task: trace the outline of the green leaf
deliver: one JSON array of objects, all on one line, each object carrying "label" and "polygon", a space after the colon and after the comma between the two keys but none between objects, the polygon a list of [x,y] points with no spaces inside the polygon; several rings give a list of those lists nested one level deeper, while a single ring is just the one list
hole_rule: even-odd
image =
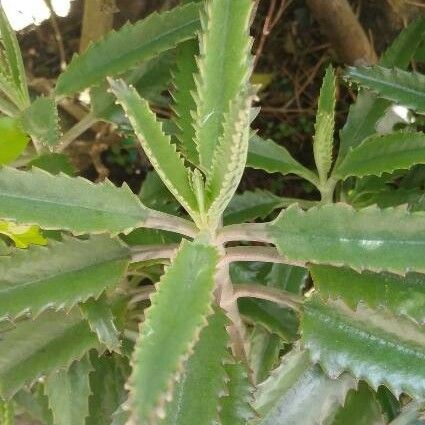
[{"label": "green leaf", "polygon": [[0,318],[9,317],[14,318],[28,312],[36,316],[49,307],[71,309],[76,303],[86,300],[90,297],[98,297],[102,291],[117,284],[125,273],[129,260],[129,250],[118,241],[104,236],[97,236],[87,240],[72,239],[68,238],[61,242],[50,241],[48,247],[31,247],[27,250],[18,251],[11,257],[0,257]]},{"label": "green leaf", "polygon": [[174,100],[173,104],[173,108],[175,115],[175,121],[179,130],[176,137],[179,141],[179,147],[189,161],[195,165],[199,165],[199,157],[196,143],[195,142],[195,129],[193,125],[192,113],[196,110],[196,103],[192,93],[196,90],[194,75],[197,71],[196,56],[198,52],[198,43],[194,40],[190,40],[181,45],[178,51],[177,63],[173,81],[174,88],[172,95]]},{"label": "green leaf", "polygon": [[409,23],[407,27],[403,29],[400,33],[383,54],[379,62],[380,65],[387,68],[396,67],[403,69],[406,69],[409,64],[419,45],[423,39],[425,32],[425,18],[421,16]]},{"label": "green leaf", "polygon": [[295,174],[309,181],[314,185],[318,185],[318,178],[314,173],[303,166],[294,159],[285,148],[268,139],[263,139],[253,133],[250,138],[247,163],[247,167],[264,170],[270,173],[278,172],[284,175],[289,174]]},{"label": "green leaf", "polygon": [[12,402],[7,402],[0,399],[0,421],[1,425],[14,425],[15,423],[14,406]]},{"label": "green leaf", "polygon": [[408,169],[416,164],[425,163],[425,134],[420,132],[416,133],[408,132],[397,132],[384,135],[373,135],[366,139],[358,146],[348,151],[345,157],[335,169],[333,175],[338,178],[344,179],[350,176],[362,177],[368,175],[375,175],[380,176],[385,172],[391,172],[401,169]]},{"label": "green leaf", "polygon": [[280,350],[282,349],[283,343],[278,335],[270,333],[260,326],[255,326],[251,334],[249,356],[249,365],[252,372],[252,377],[255,384],[259,383],[266,379],[273,368],[277,366]]},{"label": "green leaf", "polygon": [[216,0],[207,4],[205,13],[202,17],[202,34],[200,38],[201,48],[200,46],[201,57],[199,61],[199,74],[196,79],[197,92],[196,97],[197,108],[195,121],[196,141],[198,148],[201,168],[208,173],[212,165],[216,146],[223,133],[223,126],[225,114],[229,112],[230,103],[235,100],[237,95],[247,84],[251,68],[250,48],[251,44],[248,31],[253,3],[249,0]]},{"label": "green leaf", "polygon": [[29,141],[28,137],[23,131],[18,119],[7,117],[0,117],[0,132],[1,136],[0,143],[0,164],[9,164],[18,158],[25,149]]},{"label": "green leaf", "polygon": [[225,365],[225,369],[228,376],[227,391],[227,395],[221,398],[220,403],[221,407],[220,412],[220,424],[225,425],[244,425],[255,416],[254,410],[252,409],[251,404],[253,400],[253,388],[249,381],[249,378],[246,366],[242,363],[233,363]]},{"label": "green leaf", "polygon": [[317,365],[312,365],[306,351],[300,351],[297,347],[284,356],[279,367],[273,371],[269,378],[258,386],[255,395],[255,401],[253,406],[262,419],[253,422],[253,424],[270,425],[282,424],[289,425],[319,425],[324,424],[326,419],[331,416],[344,402],[347,392],[357,384],[349,375],[345,374],[334,380],[328,378]]},{"label": "green leaf", "polygon": [[28,167],[31,168],[32,167],[39,168],[51,174],[56,174],[63,173],[68,175],[73,176],[76,172],[75,166],[71,162],[69,156],[65,154],[55,153],[50,153],[48,154],[40,155],[33,160],[28,163]]},{"label": "green leaf", "polygon": [[3,167],[0,171],[0,217],[26,224],[36,224],[45,229],[60,229],[69,230],[75,234],[112,232],[110,233],[128,232],[134,228],[143,224],[144,220],[153,212],[142,205],[136,195],[132,193],[128,186],[124,184],[122,188],[118,188],[108,181],[96,185],[84,178],[74,178],[64,175],[53,176],[41,170],[34,168],[30,171],[19,171],[11,168]]},{"label": "green leaf", "polygon": [[45,239],[41,233],[39,228],[36,226],[19,225],[13,222],[8,221],[0,220],[0,233],[10,238],[14,243],[17,248],[28,248],[29,245],[47,245],[47,239]]},{"label": "green leaf", "polygon": [[415,398],[423,398],[425,394],[425,335],[424,328],[407,319],[394,316],[385,311],[372,310],[360,304],[355,312],[346,306],[342,301],[323,303],[316,297],[305,304],[302,322],[302,336],[305,346],[309,349],[313,361],[319,361],[329,375],[334,378],[339,376],[343,371],[348,371],[356,378],[365,380],[376,390],[380,384],[384,384],[398,397],[402,391]]},{"label": "green leaf", "polygon": [[111,86],[114,93],[126,112],[145,152],[156,171],[170,191],[192,217],[196,219],[197,202],[191,188],[191,183],[189,175],[189,171],[185,166],[183,160],[176,150],[176,146],[171,143],[171,138],[164,134],[161,123],[156,119],[155,115],[150,109],[146,101],[142,99],[134,89],[128,87],[121,81],[111,81]]},{"label": "green leaf", "polygon": [[310,269],[315,285],[318,289],[321,297],[325,299],[330,297],[334,299],[341,298],[350,308],[355,309],[359,302],[364,302],[373,309],[384,308],[397,315],[403,315],[421,324],[425,324],[425,276],[417,273],[409,273],[404,277],[388,273],[374,273],[366,271],[359,273],[347,268],[337,268],[326,266],[311,265]]},{"label": "green leaf", "polygon": [[409,72],[398,69],[389,69],[378,66],[368,67],[348,68],[347,77],[353,81],[376,92],[379,96],[402,105],[410,108],[418,112],[425,113],[425,76],[416,72]]},{"label": "green leaf", "polygon": [[213,277],[218,260],[216,250],[212,247],[183,241],[181,247],[169,268],[159,283],[157,292],[151,299],[152,305],[146,313],[146,318],[142,326],[140,337],[137,343],[133,360],[134,364],[133,374],[130,380],[132,391],[132,401],[136,420],[143,424],[155,419],[164,407],[165,400],[171,395],[175,380],[182,374],[183,364],[194,347],[200,331],[206,324],[206,318],[211,312],[212,293],[214,284]]},{"label": "green leaf", "polygon": [[369,388],[367,384],[361,381],[356,391],[351,389],[347,396],[344,406],[339,409],[333,420],[329,421],[329,425],[385,425],[379,404],[376,398],[376,394]]},{"label": "green leaf", "polygon": [[52,148],[58,143],[61,136],[61,132],[59,126],[59,120],[58,113],[54,99],[50,97],[38,97],[28,108],[24,110],[21,116],[22,125],[26,132],[34,139],[40,142],[45,146]]},{"label": "green leaf", "polygon": [[85,420],[89,413],[89,394],[90,396],[89,373],[93,370],[87,355],[80,360],[74,362],[68,370],[64,370],[56,371],[47,376],[45,383],[45,391],[49,401],[49,405],[52,411],[55,425],[85,425]]},{"label": "green leaf", "polygon": [[5,398],[11,398],[25,383],[30,384],[43,374],[66,368],[75,360],[80,358],[91,349],[98,347],[97,338],[91,331],[86,321],[82,319],[78,311],[72,311],[68,314],[47,311],[34,320],[27,320],[17,323],[16,327],[3,333],[0,342],[0,395]]},{"label": "green leaf", "polygon": [[268,191],[258,189],[254,191],[246,191],[241,194],[235,194],[224,212],[224,224],[226,225],[240,223],[254,220],[258,218],[264,218],[266,217],[277,208],[282,207],[282,199]]},{"label": "green leaf", "polygon": [[330,65],[327,69],[322,85],[318,102],[318,108],[316,116],[314,142],[313,146],[315,162],[317,167],[320,180],[323,185],[326,181],[332,165],[333,140],[335,121],[336,87],[336,79],[333,69]]},{"label": "green leaf", "polygon": [[339,203],[316,207],[304,212],[297,206],[292,206],[282,212],[278,218],[267,226],[270,239],[275,243],[280,253],[292,260],[304,261],[317,264],[326,264],[338,266],[346,265],[358,270],[388,271],[401,274],[411,271],[425,272],[425,263],[422,253],[425,246],[425,241],[422,235],[425,230],[425,214],[421,212],[413,213],[408,213],[405,207],[393,208],[382,210],[375,207],[370,207],[357,211],[346,204]]},{"label": "green leaf", "polygon": [[47,425],[53,425],[52,413],[48,405],[48,399],[44,392],[44,388],[42,383],[38,382],[29,389],[22,389],[15,394],[13,401],[33,419]]},{"label": "green leaf", "polygon": [[127,392],[124,388],[130,368],[125,359],[115,354],[98,357],[93,354],[90,359],[95,370],[90,374],[90,382],[91,394],[89,400],[89,410],[90,414],[86,420],[86,425],[111,425],[112,421],[112,415],[127,398]]},{"label": "green leaf", "polygon": [[231,360],[227,347],[228,343],[228,336],[226,330],[227,319],[221,311],[217,312],[208,318],[208,323],[202,330],[193,352],[187,361],[183,372],[178,381],[175,385],[172,400],[165,408],[165,419],[159,422],[162,425],[192,425],[195,421],[200,424],[216,424],[218,413],[220,395],[224,392],[225,388],[226,375],[223,362]]},{"label": "green leaf", "polygon": [[13,84],[18,95],[16,106],[23,108],[29,104],[29,97],[24,66],[18,42],[15,33],[11,27],[5,14],[2,5],[0,8],[0,30],[1,44],[3,48],[1,64],[1,73]]},{"label": "green leaf", "polygon": [[392,425],[425,425],[425,416],[424,418],[425,411],[425,407],[423,403],[419,402],[410,402],[403,410],[399,416],[389,424]]},{"label": "green leaf", "polygon": [[59,77],[56,87],[56,94],[60,96],[72,94],[91,86],[100,84],[107,76],[112,76],[123,72],[134,66],[139,62],[148,60],[186,40],[194,37],[196,31],[200,28],[199,6],[193,3],[185,6],[176,7],[170,11],[161,14],[155,13],[133,25],[127,24],[118,31],[109,33],[105,38],[93,44],[81,56],[75,56],[65,71]]},{"label": "green leaf", "polygon": [[214,155],[206,183],[206,189],[208,200],[208,215],[211,222],[219,222],[223,212],[232,198],[239,184],[245,169],[248,148],[250,115],[251,105],[254,95],[249,87],[246,92],[244,92],[231,104],[229,113],[225,113],[224,132],[217,145],[214,151]]},{"label": "green leaf", "polygon": [[97,299],[90,298],[80,306],[82,312],[89,324],[92,331],[96,333],[100,342],[106,346],[109,351],[113,351],[120,352],[121,343],[119,339],[119,334],[115,324],[112,312],[105,295],[104,294]]}]

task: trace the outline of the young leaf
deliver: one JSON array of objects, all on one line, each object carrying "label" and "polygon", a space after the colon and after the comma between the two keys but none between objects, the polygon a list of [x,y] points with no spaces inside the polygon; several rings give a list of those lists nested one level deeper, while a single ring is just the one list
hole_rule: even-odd
[{"label": "young leaf", "polygon": [[334,419],[328,425],[385,425],[384,419],[375,393],[369,388],[367,384],[361,381],[356,391],[351,389],[348,394],[344,406],[340,408],[336,414]]},{"label": "young leaf", "polygon": [[21,116],[21,121],[24,129],[32,138],[40,142],[45,146],[52,148],[58,143],[61,136],[61,132],[59,126],[59,120],[57,108],[54,99],[50,97],[38,97],[28,108],[24,110]]},{"label": "young leaf", "polygon": [[175,379],[182,375],[184,362],[189,356],[199,337],[199,332],[206,324],[206,318],[211,312],[212,291],[214,283],[213,278],[217,261],[217,253],[213,247],[184,241],[173,262],[159,283],[157,292],[151,299],[152,305],[146,314],[146,319],[141,328],[141,334],[136,346],[133,360],[134,364],[133,374],[130,380],[131,386],[131,397],[136,420],[140,423],[146,423],[153,422],[163,411],[165,401],[172,393]]},{"label": "young leaf", "polygon": [[0,6],[0,31],[1,43],[4,49],[4,64],[8,68],[1,70],[3,75],[12,81],[18,96],[19,100],[16,105],[20,108],[26,107],[29,103],[29,95],[27,86],[25,70],[18,42],[15,33],[11,27],[5,14],[2,6]]},{"label": "young leaf", "polygon": [[224,212],[223,219],[225,225],[240,223],[254,220],[258,218],[264,218],[266,217],[277,208],[282,207],[282,199],[269,191],[256,189],[255,191],[246,191],[241,194],[235,194]]},{"label": "young leaf", "polygon": [[422,235],[425,230],[425,214],[421,212],[409,213],[405,207],[391,208],[380,210],[375,207],[370,207],[357,211],[345,204],[340,203],[312,208],[304,212],[297,206],[292,206],[283,211],[278,218],[267,226],[271,240],[276,244],[279,252],[292,260],[299,260],[317,264],[326,264],[338,266],[346,265],[358,270],[390,271],[396,273],[403,274],[409,271],[425,272],[425,261],[421,252],[425,247],[425,241]]},{"label": "young leaf", "polygon": [[2,401],[4,400],[0,399],[0,423],[3,425],[14,425],[15,423],[14,406],[12,402]]},{"label": "young leaf", "polygon": [[91,349],[99,347],[96,336],[91,331],[86,321],[82,319],[78,311],[72,311],[68,314],[47,311],[34,320],[26,320],[18,323],[14,329],[4,332],[0,341],[0,396],[7,399],[11,397],[26,383],[31,383],[45,373],[67,368],[73,361],[79,359]]},{"label": "young leaf", "polygon": [[114,93],[126,112],[145,152],[156,171],[170,191],[192,217],[196,220],[197,214],[197,201],[191,189],[191,184],[189,176],[189,171],[185,166],[183,161],[176,149],[175,145],[171,144],[171,138],[163,133],[162,126],[150,109],[148,103],[140,97],[134,88],[129,88],[121,81],[111,81],[111,86]]},{"label": "young leaf", "polygon": [[55,425],[85,425],[85,421],[89,413],[89,397],[90,393],[89,378],[89,373],[93,370],[87,355],[80,360],[75,361],[68,370],[61,370],[53,372],[47,377],[44,385],[50,408],[52,411]]},{"label": "young leaf", "polygon": [[403,315],[421,324],[425,324],[425,276],[417,273],[409,273],[404,277],[387,273],[374,273],[365,271],[360,274],[347,268],[338,268],[326,266],[311,265],[310,269],[315,285],[319,291],[320,296],[326,300],[330,297],[334,299],[341,298],[350,308],[355,309],[360,301],[375,309],[382,307],[397,315]]},{"label": "young leaf", "polygon": [[214,151],[214,157],[212,161],[206,184],[206,188],[209,204],[208,215],[211,222],[218,222],[222,214],[236,191],[245,168],[248,148],[249,133],[250,107],[254,95],[249,87],[248,91],[243,93],[231,104],[229,113],[225,113],[224,132],[218,143]]},{"label": "young leaf", "polygon": [[40,232],[40,229],[36,226],[19,225],[13,222],[5,221],[0,219],[0,233],[10,238],[15,244],[16,248],[28,248],[29,245],[46,245],[47,241]]},{"label": "young leaf", "polygon": [[94,355],[90,357],[94,370],[90,375],[90,382],[91,394],[89,400],[89,415],[86,420],[86,425],[111,425],[112,421],[112,415],[127,398],[127,392],[124,388],[130,369],[127,360],[115,354],[98,357]]},{"label": "young leaf", "polygon": [[255,413],[251,406],[253,399],[253,389],[250,383],[246,366],[242,363],[232,363],[226,365],[225,368],[228,376],[227,391],[227,396],[220,398],[220,423],[223,425],[244,425],[255,416]]},{"label": "young leaf", "polygon": [[196,137],[200,160],[200,164],[203,170],[208,173],[211,167],[216,145],[223,133],[224,115],[229,112],[230,103],[235,100],[237,95],[245,86],[248,80],[251,66],[249,52],[251,45],[248,32],[250,17],[253,4],[251,0],[215,0],[207,4],[207,10],[202,18],[201,55],[199,62],[199,75],[196,80],[197,90],[196,100],[197,106],[195,123]]},{"label": "young leaf", "polygon": [[336,86],[335,74],[332,67],[328,67],[323,81],[318,102],[318,109],[316,117],[314,141],[313,147],[315,162],[317,167],[320,181],[323,185],[326,181],[332,165],[333,140],[335,120]]},{"label": "young leaf", "polygon": [[0,318],[8,317],[13,318],[21,315],[25,312],[31,312],[35,317],[49,307],[70,309],[77,303],[86,300],[90,297],[98,297],[104,290],[117,284],[125,273],[129,260],[129,250],[117,240],[111,239],[105,236],[96,236],[86,240],[66,238],[63,243],[51,241],[47,247],[32,247],[24,251],[18,251],[11,257],[0,257]]},{"label": "young leaf", "polygon": [[385,172],[389,173],[401,169],[408,169],[416,164],[425,163],[425,134],[420,132],[416,133],[408,132],[398,132],[384,135],[373,135],[366,139],[358,146],[349,150],[344,158],[335,169],[333,175],[338,178],[344,179],[350,176],[362,177],[368,175],[375,175],[380,176]]},{"label": "young leaf", "polygon": [[165,419],[159,422],[162,425],[170,425],[174,424],[185,425],[192,425],[195,419],[198,424],[215,424],[218,416],[219,402],[220,395],[224,392],[226,377],[224,363],[230,361],[230,355],[227,348],[228,342],[228,335],[226,329],[227,320],[223,312],[219,311],[208,318],[208,323],[202,330],[193,352],[185,364],[184,371],[175,385],[171,402],[165,407]]},{"label": "young leaf", "polygon": [[133,194],[127,185],[117,189],[110,181],[96,185],[89,181],[82,178],[72,178],[62,174],[55,176],[34,168],[30,171],[21,171],[3,166],[0,170],[0,217],[26,224],[37,224],[45,229],[60,229],[69,230],[75,234],[112,232],[111,233],[127,232],[140,225],[153,212],[142,205],[136,195]]},{"label": "young leaf", "polygon": [[288,174],[295,174],[309,181],[314,185],[318,185],[318,181],[317,177],[314,173],[303,166],[294,159],[285,148],[268,139],[263,139],[253,133],[250,137],[248,152],[247,166],[256,169],[261,169],[271,173],[278,172],[285,175]]},{"label": "young leaf", "polygon": [[161,14],[155,13],[133,25],[127,24],[118,31],[110,33],[103,39],[93,44],[80,56],[75,56],[65,71],[59,77],[56,87],[56,94],[60,96],[72,94],[91,86],[100,84],[107,76],[112,76],[123,72],[140,62],[148,60],[186,40],[194,37],[200,26],[199,5],[192,3],[184,6],[179,6]]},{"label": "young leaf", "polygon": [[370,89],[375,92],[381,97],[400,104],[421,113],[425,113],[425,76],[419,73],[413,73],[397,69],[389,69],[378,66],[370,67],[348,68],[347,77],[359,84]]},{"label": "young leaf", "polygon": [[179,143],[179,147],[189,161],[195,165],[199,165],[199,156],[195,140],[195,130],[193,124],[192,114],[196,109],[196,103],[193,94],[195,88],[195,82],[194,75],[197,70],[196,55],[198,52],[198,43],[193,39],[182,44],[179,49],[173,82],[174,88],[172,95],[174,100],[173,109],[176,116],[175,121],[179,129],[177,136]]},{"label": "young leaf", "polygon": [[114,322],[114,318],[110,307],[104,294],[96,300],[92,298],[88,300],[80,306],[83,315],[87,320],[92,331],[96,333],[100,342],[106,346],[109,351],[120,351],[121,343],[119,339],[118,331]]},{"label": "young leaf", "polygon": [[423,327],[418,326],[409,320],[394,316],[384,311],[371,310],[360,303],[355,312],[347,307],[342,301],[323,303],[316,297],[305,304],[304,313],[302,321],[302,336],[305,346],[309,349],[313,361],[319,361],[329,375],[334,378],[338,377],[343,371],[348,371],[356,378],[366,380],[375,390],[380,385],[384,384],[398,397],[402,391],[415,398],[423,398],[425,394],[425,333]]},{"label": "young leaf", "polygon": [[20,122],[16,118],[4,117],[0,117],[0,134],[2,135],[0,141],[0,164],[9,164],[19,157],[25,149],[29,141],[28,137],[22,129]]},{"label": "young leaf", "polygon": [[293,425],[323,425],[327,418],[331,417],[344,402],[347,392],[356,386],[354,379],[345,374],[334,380],[328,378],[317,365],[312,365],[306,352],[296,348],[282,358],[282,362],[278,368],[273,371],[269,378],[258,386],[255,395],[254,407],[261,417],[256,423],[263,425],[274,425],[278,424]]}]

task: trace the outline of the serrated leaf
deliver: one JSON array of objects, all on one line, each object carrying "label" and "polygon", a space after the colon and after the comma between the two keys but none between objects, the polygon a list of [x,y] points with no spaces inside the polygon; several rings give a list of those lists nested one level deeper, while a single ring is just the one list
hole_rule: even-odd
[{"label": "serrated leaf", "polygon": [[58,144],[61,134],[59,126],[59,120],[57,108],[54,99],[50,97],[38,97],[29,107],[22,112],[21,121],[24,128],[32,138],[40,142],[45,146],[51,148]]},{"label": "serrated leaf", "polygon": [[323,424],[328,417],[332,416],[339,406],[343,404],[348,391],[356,386],[355,381],[349,375],[345,374],[334,380],[328,378],[317,365],[312,365],[306,352],[295,348],[283,357],[282,362],[278,368],[274,370],[269,378],[258,386],[255,395],[255,401],[253,406],[262,418],[252,424],[271,425],[281,424],[290,425],[310,425]]},{"label": "serrated leaf", "polygon": [[227,348],[228,342],[228,335],[225,327],[228,321],[222,311],[217,312],[208,318],[208,323],[202,330],[193,352],[185,364],[183,373],[175,385],[171,402],[166,405],[165,412],[165,418],[158,423],[162,425],[192,425],[195,421],[200,424],[213,425],[217,423],[220,395],[224,393],[226,386],[225,382],[226,378],[224,362],[230,360],[230,355]]},{"label": "serrated leaf", "polygon": [[82,55],[74,57],[72,61],[58,79],[56,87],[56,95],[61,96],[71,94],[82,90],[88,87],[99,84],[108,76],[112,76],[127,70],[138,63],[152,58],[186,40],[194,37],[200,26],[199,5],[192,3],[184,6],[176,7],[169,11],[161,14],[155,13],[133,25],[127,24],[118,31],[109,33],[105,38],[91,45]]},{"label": "serrated leaf", "polygon": [[156,294],[151,298],[152,306],[147,312],[136,347],[133,360],[134,364],[133,374],[130,380],[134,415],[140,423],[153,423],[163,408],[165,401],[172,392],[175,378],[181,375],[184,362],[188,357],[198,338],[200,330],[206,325],[206,318],[211,312],[212,293],[214,284],[213,276],[218,259],[215,248],[194,242],[183,241],[181,247],[173,261],[160,282]]},{"label": "serrated leaf", "polygon": [[14,243],[17,248],[28,248],[29,245],[46,245],[47,241],[40,232],[40,229],[36,226],[19,225],[13,222],[3,221],[5,220],[0,220],[0,233],[10,238]]},{"label": "serrated leaf", "polygon": [[310,269],[315,285],[319,291],[320,296],[325,299],[330,297],[334,299],[341,298],[350,308],[355,309],[360,301],[374,309],[385,308],[396,315],[406,316],[420,324],[425,324],[425,275],[414,273],[409,273],[404,277],[388,273],[374,273],[366,271],[359,273],[347,268],[337,268],[326,266],[311,265]]},{"label": "serrated leaf", "polygon": [[385,425],[385,424],[376,395],[368,386],[365,382],[360,382],[357,390],[350,390],[346,398],[345,405],[336,412],[335,418],[327,422],[327,425]]},{"label": "serrated leaf", "polygon": [[347,77],[353,81],[376,92],[379,96],[391,101],[395,102],[421,113],[425,113],[425,76],[416,72],[409,72],[398,69],[389,69],[378,66],[368,67],[348,68]]},{"label": "serrated leaf", "polygon": [[0,30],[1,44],[4,50],[3,63],[2,65],[7,67],[7,69],[2,68],[2,73],[13,82],[14,87],[17,92],[17,100],[16,105],[20,108],[25,107],[29,102],[29,97],[24,66],[18,42],[15,33],[10,25],[2,6],[0,8]]},{"label": "serrated leaf", "polygon": [[202,18],[202,33],[200,37],[200,47],[199,74],[196,80],[197,92],[196,97],[197,109],[194,125],[201,166],[204,171],[208,173],[213,161],[215,147],[223,133],[223,123],[225,114],[229,111],[230,103],[235,100],[237,95],[245,86],[248,80],[251,68],[250,51],[251,43],[248,32],[250,17],[253,3],[249,0],[216,0],[206,4],[206,12]]},{"label": "serrated leaf", "polygon": [[155,115],[150,109],[146,101],[142,99],[134,89],[128,87],[121,81],[111,81],[111,86],[114,93],[126,112],[145,152],[156,171],[170,191],[192,217],[196,220],[197,214],[197,201],[191,189],[191,184],[189,176],[189,171],[185,166],[183,160],[176,150],[176,146],[171,143],[171,138],[163,133],[162,126],[157,120]]},{"label": "serrated leaf", "polygon": [[43,170],[56,175],[62,173],[72,176],[76,174],[76,168],[72,163],[69,156],[65,154],[55,153],[50,153],[38,156],[33,160],[28,163],[28,168],[35,167]]},{"label": "serrated leaf", "polygon": [[247,162],[247,167],[264,170],[270,173],[278,172],[285,175],[288,174],[295,174],[309,181],[315,185],[318,185],[318,178],[314,173],[303,166],[291,156],[285,148],[268,139],[263,139],[253,133],[250,137]]},{"label": "serrated leaf", "polygon": [[23,152],[28,145],[29,139],[25,132],[24,132],[18,119],[7,117],[0,117],[0,132],[1,136],[0,143],[0,164],[9,164],[18,158]]},{"label": "serrated leaf", "polygon": [[75,361],[68,370],[64,370],[56,371],[47,376],[44,386],[49,402],[49,406],[52,411],[55,425],[85,425],[85,421],[89,413],[89,394],[90,396],[89,373],[93,370],[87,355],[80,360]]},{"label": "serrated leaf", "polygon": [[425,425],[425,407],[423,402],[410,402],[403,410],[399,416],[389,424],[392,425]]},{"label": "serrated leaf", "polygon": [[385,171],[389,173],[401,169],[408,169],[414,165],[425,163],[425,134],[419,132],[415,133],[411,132],[398,132],[384,135],[373,135],[366,139],[358,146],[348,151],[345,157],[342,161],[335,169],[333,175],[338,178],[344,179],[350,176],[362,177],[368,175],[374,175],[381,176]]},{"label": "serrated leaf", "polygon": [[117,284],[123,276],[129,262],[129,250],[118,241],[104,236],[97,236],[88,240],[66,239],[62,242],[51,241],[47,247],[32,247],[24,251],[18,251],[11,257],[0,257],[0,318],[9,317],[14,318],[30,311],[35,317],[50,306],[56,309],[64,308],[69,309],[79,302],[84,301],[91,297],[98,297],[102,291]]},{"label": "serrated leaf", "polygon": [[91,394],[89,400],[89,415],[86,420],[86,425],[110,425],[112,422],[112,415],[127,398],[127,392],[124,388],[129,372],[130,367],[125,359],[115,354],[98,357],[94,354],[90,358],[94,370],[90,375],[90,382]]},{"label": "serrated leaf", "polygon": [[196,40],[191,40],[182,44],[179,49],[177,55],[176,69],[173,81],[174,88],[172,95],[174,100],[173,104],[173,108],[175,115],[175,121],[179,130],[176,137],[179,141],[179,147],[189,161],[196,165],[199,163],[199,156],[195,140],[195,129],[193,125],[192,113],[196,110],[196,103],[193,94],[195,88],[195,82],[194,75],[197,71],[196,56],[198,52],[198,44]]},{"label": "serrated leaf", "polygon": [[113,351],[120,352],[121,343],[119,339],[119,333],[116,326],[112,312],[105,295],[104,294],[97,299],[90,298],[80,306],[83,315],[87,320],[92,331],[96,333],[100,342],[106,346],[109,351]]},{"label": "serrated leaf", "polygon": [[245,168],[248,147],[250,114],[250,107],[254,94],[249,88],[245,91],[231,104],[229,112],[225,114],[224,130],[223,134],[214,150],[214,155],[206,183],[206,189],[208,200],[208,215],[211,222],[218,222],[223,212],[232,198],[238,186]]},{"label": "serrated leaf", "polygon": [[347,307],[342,301],[323,303],[316,297],[305,304],[302,322],[302,338],[305,345],[309,350],[313,361],[320,363],[331,377],[336,377],[345,371],[349,371],[354,377],[365,380],[375,389],[383,383],[398,397],[401,392],[405,392],[415,398],[425,397],[425,335],[424,328],[407,319],[394,316],[385,311],[372,310],[360,304],[355,312]]},{"label": "serrated leaf", "polygon": [[121,188],[116,187],[109,181],[99,184],[95,184],[83,178],[72,178],[62,174],[55,176],[34,168],[30,171],[21,171],[3,166],[0,170],[0,217],[26,224],[36,224],[45,229],[60,229],[69,230],[75,234],[109,232],[113,233],[126,232],[143,224],[144,220],[153,212],[142,205],[126,184]]},{"label": "serrated leaf", "polygon": [[255,413],[251,406],[253,399],[253,388],[249,381],[249,378],[246,366],[242,363],[232,363],[226,365],[225,369],[228,376],[227,391],[227,395],[221,398],[220,403],[221,407],[220,412],[220,425],[244,425],[255,416]]},{"label": "serrated leaf", "polygon": [[52,413],[49,408],[48,404],[48,400],[44,392],[43,384],[40,382],[32,386],[31,389],[22,389],[15,394],[13,401],[18,405],[20,409],[24,409],[25,413],[29,415],[33,419],[40,422],[45,425],[53,425]]},{"label": "serrated leaf", "polygon": [[61,369],[65,369],[75,360],[80,358],[91,349],[99,346],[96,336],[91,331],[87,323],[75,309],[68,314],[47,311],[34,320],[27,320],[17,323],[14,329],[1,333],[0,346],[0,395],[5,398],[11,398],[25,383],[31,383],[43,374]]},{"label": "serrated leaf", "polygon": [[240,194],[235,194],[224,212],[223,216],[224,224],[226,225],[240,223],[266,217],[273,211],[282,205],[282,199],[268,191],[258,189],[254,191],[246,191]]},{"label": "serrated leaf", "polygon": [[425,272],[425,261],[422,254],[425,245],[425,241],[422,235],[425,230],[425,214],[421,212],[409,213],[405,207],[382,209],[371,207],[357,211],[346,204],[339,203],[314,207],[304,212],[296,205],[290,207],[283,211],[278,218],[267,226],[270,239],[275,243],[280,253],[292,260],[304,261],[316,264],[325,264],[339,266],[345,265],[358,270],[389,271],[400,274],[410,271]]},{"label": "serrated leaf", "polygon": [[315,131],[313,147],[315,161],[321,183],[325,183],[332,164],[333,138],[335,122],[336,87],[336,79],[332,66],[327,68],[320,92],[318,103],[318,108],[316,116]]}]

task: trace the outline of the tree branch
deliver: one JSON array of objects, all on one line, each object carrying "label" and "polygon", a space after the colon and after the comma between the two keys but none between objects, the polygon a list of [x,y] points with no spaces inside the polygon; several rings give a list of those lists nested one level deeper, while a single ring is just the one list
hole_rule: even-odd
[{"label": "tree branch", "polygon": [[234,287],[234,295],[235,299],[247,297],[252,298],[256,298],[271,301],[283,306],[288,307],[298,312],[299,312],[303,303],[303,297],[271,287],[255,284],[236,284]]}]

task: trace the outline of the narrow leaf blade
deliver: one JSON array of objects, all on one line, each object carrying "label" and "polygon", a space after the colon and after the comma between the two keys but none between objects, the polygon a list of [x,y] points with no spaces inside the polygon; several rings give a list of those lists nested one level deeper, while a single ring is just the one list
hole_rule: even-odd
[{"label": "narrow leaf blade", "polygon": [[[187,358],[197,339],[200,331],[206,324],[206,318],[211,312],[211,306],[213,286],[213,277],[217,261],[217,254],[215,248],[197,243],[183,242],[181,247],[169,268],[158,285],[158,292],[151,298],[152,306],[147,313],[135,351],[133,360],[134,364],[133,374],[130,380],[132,391],[132,402],[136,419],[142,423],[154,420],[162,410],[166,399],[172,392],[175,378],[181,376],[183,363]],[[166,345],[168,350],[163,350]]]},{"label": "narrow leaf blade", "polygon": [[186,40],[194,37],[200,26],[199,7],[195,2],[161,14],[153,13],[147,18],[133,25],[126,25],[116,32],[112,32],[103,39],[93,44],[81,56],[75,56],[65,72],[60,75],[56,87],[56,94],[60,96],[67,95],[80,91],[88,87],[99,84],[108,76],[112,76],[127,70],[139,62],[148,60]]}]

